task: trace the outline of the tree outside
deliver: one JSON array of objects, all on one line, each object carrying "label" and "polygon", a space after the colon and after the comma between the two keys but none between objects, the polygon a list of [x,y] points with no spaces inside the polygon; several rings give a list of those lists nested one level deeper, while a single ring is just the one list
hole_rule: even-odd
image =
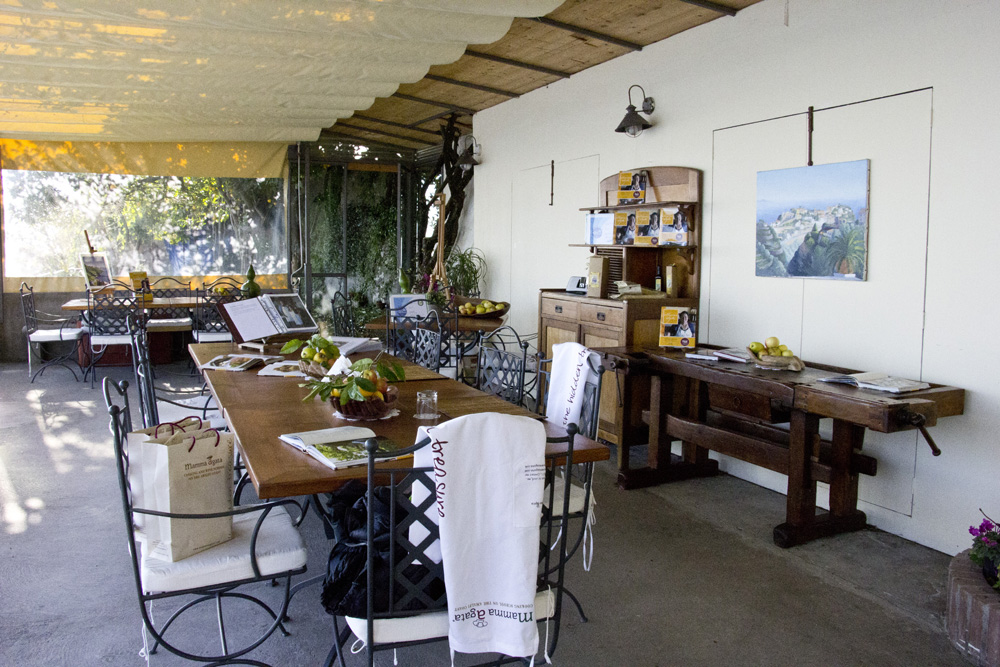
[{"label": "tree outside", "polygon": [[113,274],[122,275],[131,270],[143,270],[152,275],[207,275],[244,273],[252,261],[259,274],[280,274],[288,271],[282,178],[203,178],[88,174],[3,170],[5,275],[32,277],[82,275],[78,256],[86,250],[85,229],[96,249],[107,253]]}]

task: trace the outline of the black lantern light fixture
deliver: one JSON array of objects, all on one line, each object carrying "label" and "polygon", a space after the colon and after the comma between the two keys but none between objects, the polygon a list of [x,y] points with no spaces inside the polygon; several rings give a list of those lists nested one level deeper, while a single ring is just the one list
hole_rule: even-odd
[{"label": "black lantern light fixture", "polygon": [[616,132],[624,133],[633,138],[638,136],[646,129],[652,126],[651,122],[640,116],[632,102],[631,95],[632,89],[639,88],[643,97],[641,112],[650,115],[654,110],[654,101],[652,97],[646,97],[644,90],[640,85],[632,85],[629,89],[629,103],[626,114],[616,129]]},{"label": "black lantern light fixture", "polygon": [[465,172],[472,168],[481,164],[479,160],[481,153],[481,147],[478,143],[473,135],[469,134],[459,138],[457,147],[462,145],[463,141],[467,145],[465,149],[461,154],[456,164]]}]

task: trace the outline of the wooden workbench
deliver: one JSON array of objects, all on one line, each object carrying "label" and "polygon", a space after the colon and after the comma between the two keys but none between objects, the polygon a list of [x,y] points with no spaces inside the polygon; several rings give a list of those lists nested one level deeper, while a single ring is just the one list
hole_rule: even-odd
[{"label": "wooden workbench", "polygon": [[[619,485],[625,489],[718,474],[718,463],[707,456],[712,450],[788,475],[786,521],[774,529],[774,542],[785,548],[827,535],[864,528],[866,515],[857,508],[859,474],[876,475],[877,461],[861,452],[866,428],[885,433],[920,428],[933,449],[937,450],[925,429],[941,418],[964,413],[964,389],[935,385],[926,390],[893,394],[819,382],[820,378],[854,371],[809,363],[803,372],[760,370],[752,364],[688,359],[681,350],[630,347],[598,349],[606,368],[624,375],[648,375],[650,383],[648,466],[632,469],[627,445],[618,447]],[[830,484],[830,512],[816,515],[816,482]],[[821,418],[833,419],[833,437],[827,441],[818,435]],[[670,449],[673,440],[682,441],[682,456],[672,456]],[[627,407],[631,399],[626,381],[623,399]]]}]

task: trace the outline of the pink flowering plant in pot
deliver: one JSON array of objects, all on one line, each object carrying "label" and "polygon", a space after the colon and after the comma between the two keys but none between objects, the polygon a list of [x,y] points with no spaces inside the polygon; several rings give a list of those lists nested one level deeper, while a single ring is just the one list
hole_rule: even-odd
[{"label": "pink flowering plant in pot", "polygon": [[998,565],[1000,565],[1000,525],[983,513],[984,518],[979,526],[970,526],[969,531],[973,538],[973,545],[970,555],[971,560],[982,567],[984,575],[988,583],[996,589],[1000,591],[1000,579],[998,579]]}]

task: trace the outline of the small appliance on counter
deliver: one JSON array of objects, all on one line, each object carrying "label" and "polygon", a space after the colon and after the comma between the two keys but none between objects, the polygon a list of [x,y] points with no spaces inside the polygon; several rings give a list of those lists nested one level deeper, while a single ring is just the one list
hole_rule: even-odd
[{"label": "small appliance on counter", "polygon": [[573,294],[587,294],[587,278],[584,276],[571,276],[566,287],[566,292]]}]

